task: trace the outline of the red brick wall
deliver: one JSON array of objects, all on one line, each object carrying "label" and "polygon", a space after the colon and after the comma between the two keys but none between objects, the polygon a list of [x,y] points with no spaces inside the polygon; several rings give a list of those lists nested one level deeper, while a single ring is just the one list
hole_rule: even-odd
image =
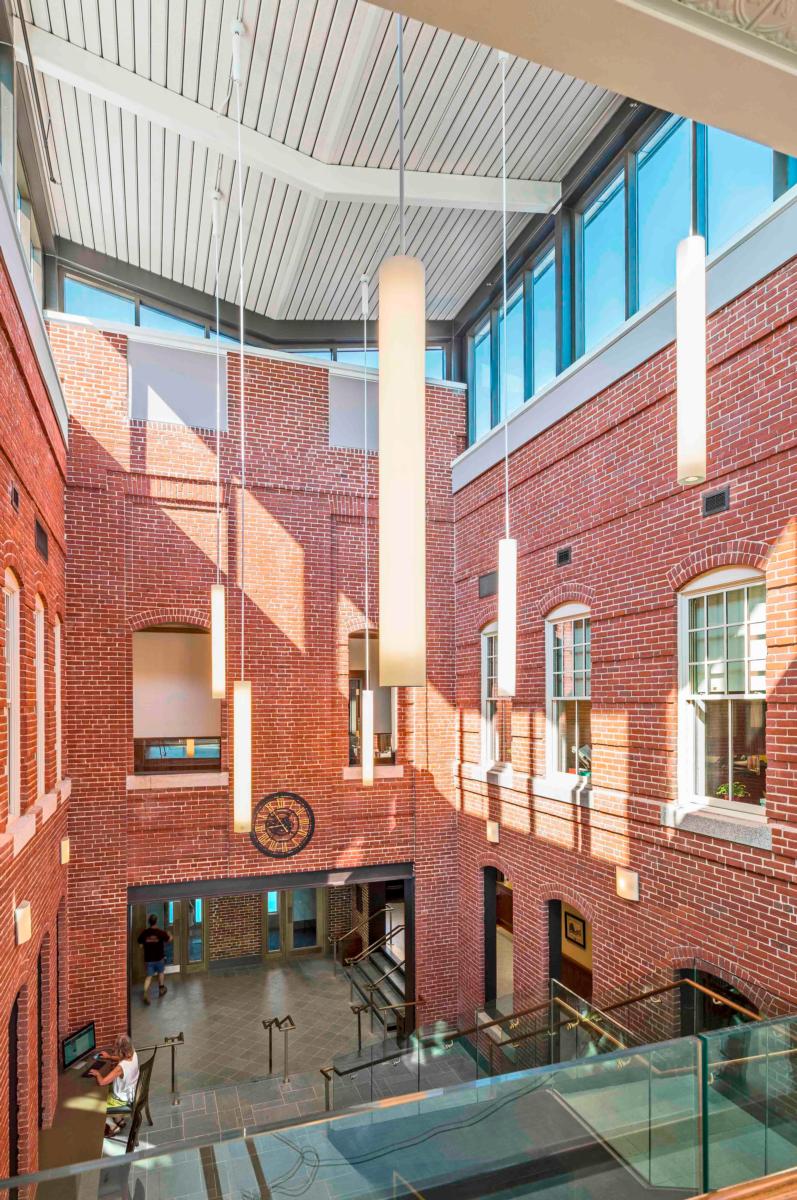
[{"label": "red brick wall", "polygon": [[232,896],[211,898],[208,905],[209,919],[209,938],[208,955],[211,962],[250,956],[259,956],[262,949],[262,915],[263,901],[262,894],[245,894]]},{"label": "red brick wall", "polygon": [[[347,763],[348,636],[363,625],[363,551],[362,454],[328,447],[326,369],[247,357],[246,674],[252,679],[255,711],[254,798],[283,787],[299,792],[314,806],[316,834],[304,852],[277,865],[257,853],[246,836],[232,835],[231,793],[225,788],[127,792],[126,776],[132,769],[131,631],[157,621],[179,620],[208,625],[210,584],[215,580],[215,436],[164,426],[132,426],[127,418],[126,338],[54,322],[49,330],[72,414],[67,510],[71,639],[68,734],[74,786],[70,930],[70,1016],[74,1024],[94,1016],[102,1038],[127,1024],[124,970],[127,885],[245,875],[267,876],[277,870],[306,871],[415,860],[418,898],[418,989],[433,1012],[456,1010],[456,946],[436,937],[454,906],[456,821],[451,749],[454,730],[453,537],[449,463],[464,446],[465,399],[461,391],[428,387],[429,689],[400,692],[398,761],[404,764],[404,778],[378,781],[368,790],[342,776]],[[229,545],[228,699],[239,672],[240,598],[236,549],[239,529],[238,359],[229,357],[230,427],[221,444],[225,545]],[[376,625],[376,470],[371,470],[371,611]],[[230,768],[227,702],[222,715],[224,769]],[[98,964],[94,937],[99,927],[106,954]]]},{"label": "red brick wall", "polygon": [[[53,626],[56,617],[62,620],[62,656],[66,651],[70,628],[64,606],[64,530],[63,513],[66,451],[6,269],[0,257],[0,572],[12,569],[20,585],[21,820],[9,822],[6,720],[0,715],[0,977],[0,1173],[7,1174],[9,1080],[8,1021],[16,997],[20,996],[19,1061],[20,1134],[19,1161],[22,1170],[35,1169],[38,1159],[38,1042],[37,959],[41,952],[43,968],[43,1095],[45,1124],[52,1119],[57,1085],[57,948],[61,959],[61,975],[65,974],[66,943],[57,937],[57,915],[66,893],[66,869],[60,865],[60,841],[67,831],[66,788],[62,793],[56,775],[54,704]],[[36,792],[36,743],[34,641],[34,605],[37,592],[45,602],[45,790],[58,798],[42,803]],[[23,899],[31,902],[32,938],[22,946],[15,945],[14,909]],[[46,564],[35,549],[34,532],[37,517],[49,534],[49,557]],[[20,494],[19,512],[13,510],[8,493],[12,482]],[[0,670],[0,706],[5,704],[5,673]],[[0,611],[0,645],[5,637],[4,619]],[[26,842],[19,837],[24,827],[33,832]],[[63,708],[69,704],[62,688]],[[68,774],[65,752],[63,774]]]},{"label": "red brick wall", "polygon": [[[797,936],[795,932],[797,830],[796,651],[797,643],[797,353],[797,262],[792,262],[712,317],[709,331],[708,478],[705,487],[683,490],[675,485],[674,351],[668,348],[512,455],[510,464],[512,533],[519,541],[518,689],[513,708],[512,763],[518,775],[545,775],[544,615],[558,603],[575,599],[589,604],[592,616],[593,810],[535,796],[526,778],[510,789],[462,778],[459,853],[459,964],[463,1002],[478,1003],[483,990],[482,867],[491,863],[514,882],[515,990],[533,994],[548,976],[547,900],[568,900],[592,921],[596,997],[654,970],[666,974],[696,955],[746,982],[752,999],[767,989],[797,1003]],[[676,589],[708,568],[731,562],[762,567],[768,587],[767,815],[773,831],[771,853],[660,825],[660,805],[676,798]],[[496,542],[502,534],[503,467],[498,465],[456,495],[456,585],[457,701],[460,718],[458,758],[468,764],[479,760],[479,629],[496,615],[496,598],[478,599],[478,575],[496,567]],[[614,871],[618,862],[640,872],[641,903],[625,902],[616,897]],[[727,482],[731,485],[731,511],[708,519],[701,516],[701,492]],[[486,816],[500,820],[500,844],[486,844]],[[556,568],[555,550],[571,545],[572,565]]]}]

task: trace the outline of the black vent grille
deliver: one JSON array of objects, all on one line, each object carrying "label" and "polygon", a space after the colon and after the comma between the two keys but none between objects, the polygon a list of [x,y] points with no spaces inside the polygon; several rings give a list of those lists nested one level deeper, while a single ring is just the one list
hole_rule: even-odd
[{"label": "black vent grille", "polygon": [[569,565],[572,560],[572,552],[571,547],[568,546],[557,550],[556,557],[556,566],[562,566]]},{"label": "black vent grille", "polygon": [[702,508],[703,516],[708,516],[727,511],[730,506],[730,488],[727,486],[720,490],[704,494],[702,498]]},{"label": "black vent grille", "polygon": [[20,502],[20,497],[18,489],[15,484],[12,483],[9,490],[10,502],[15,511],[19,512]]},{"label": "black vent grille", "polygon": [[36,548],[41,557],[47,562],[49,553],[49,544],[47,531],[38,519],[35,520],[35,540]]},{"label": "black vent grille", "polygon": [[479,576],[479,597],[482,598],[496,594],[498,585],[497,571],[493,571]]}]

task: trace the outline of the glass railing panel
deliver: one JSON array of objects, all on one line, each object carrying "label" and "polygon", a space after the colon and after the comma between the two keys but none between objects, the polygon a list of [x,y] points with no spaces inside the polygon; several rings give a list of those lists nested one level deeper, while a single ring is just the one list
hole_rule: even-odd
[{"label": "glass railing panel", "polygon": [[708,1112],[706,1153],[710,1186],[715,1189],[797,1166],[797,1020],[793,1018],[737,1026],[703,1035],[706,1052],[706,1088]]},{"label": "glass railing panel", "polygon": [[695,1039],[683,1039],[663,1045],[611,1052],[586,1061],[564,1064],[553,1077],[553,1086],[561,1100],[580,1117],[586,1129],[622,1163],[631,1175],[651,1186],[699,1191],[701,1164],[699,1153],[699,1047]]},{"label": "glass railing panel", "polygon": [[554,1035],[552,1052],[558,1061],[565,1062],[583,1058],[590,1058],[617,1050],[643,1044],[643,1039],[620,1019],[604,1012],[590,1001],[585,1000],[556,980],[551,980],[551,1028]]},{"label": "glass railing panel", "polygon": [[[589,1195],[637,1195],[639,1181],[694,1190],[685,1156],[676,1157],[667,1136],[675,1118],[696,1124],[698,1112],[681,1077],[690,1072],[689,1050],[696,1062],[695,1042],[681,1045],[682,1058],[663,1047],[644,1048],[624,1054],[610,1053],[593,1060],[477,1081],[420,1094],[405,1101],[270,1131],[202,1140],[202,1145],[168,1148],[102,1163],[100,1189],[91,1178],[97,1166],[62,1175],[56,1182],[39,1186],[37,1198],[65,1200],[84,1194],[131,1195],[138,1200],[202,1200],[206,1197],[302,1195],[311,1200],[365,1198],[380,1200],[441,1189],[446,1195],[485,1195],[504,1200],[541,1190],[562,1200],[582,1200]],[[652,1094],[655,1071],[676,1070],[675,1098]],[[0,1190],[1,1200],[11,1200],[12,1192]]]}]

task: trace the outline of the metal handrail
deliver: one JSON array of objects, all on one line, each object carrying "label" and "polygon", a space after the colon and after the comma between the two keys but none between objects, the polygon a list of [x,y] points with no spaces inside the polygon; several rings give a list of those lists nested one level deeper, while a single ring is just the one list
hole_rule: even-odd
[{"label": "metal handrail", "polygon": [[267,1020],[262,1020],[262,1026],[268,1033],[268,1068],[267,1073],[270,1077],[273,1072],[273,1033],[275,1029],[284,1035],[283,1083],[289,1082],[289,1064],[288,1039],[290,1032],[296,1029],[296,1025],[291,1015],[287,1014],[284,1018],[274,1017]]},{"label": "metal handrail", "polygon": [[[171,1100],[172,1105],[180,1105],[180,1098],[177,1084],[176,1061],[176,1048],[184,1044],[185,1040],[183,1031],[176,1035],[165,1036],[163,1041],[153,1046],[139,1048],[142,1054],[152,1050],[155,1054],[158,1049],[170,1049]],[[149,1111],[147,1107],[147,1114],[149,1117]]]},{"label": "metal handrail", "polygon": [[374,981],[365,985],[367,991],[373,992],[377,987],[398,970],[405,967],[406,960],[402,960],[401,962],[398,962],[380,977]]},{"label": "metal handrail", "polygon": [[337,936],[329,935],[328,940],[333,948],[333,970],[336,975],[337,969],[337,952],[339,944],[373,920],[385,913],[390,914],[390,929],[392,933],[392,916],[393,910],[392,905],[387,904],[375,913],[363,917],[358,923],[345,933]]},{"label": "metal handrail", "polygon": [[356,965],[365,958],[377,950],[382,948],[390,942],[396,934],[405,930],[406,926],[402,924],[393,928],[387,933],[382,935],[358,954],[350,957],[344,960],[346,966],[351,966]]}]

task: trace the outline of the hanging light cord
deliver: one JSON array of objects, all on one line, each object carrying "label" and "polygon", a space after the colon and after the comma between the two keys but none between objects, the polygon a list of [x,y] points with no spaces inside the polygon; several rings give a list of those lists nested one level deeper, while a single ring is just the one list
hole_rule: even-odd
[{"label": "hanging light cord", "polygon": [[217,189],[212,196],[213,212],[213,229],[215,268],[215,313],[216,387],[216,584],[221,582],[221,516],[220,493],[221,472],[220,461],[220,425],[221,403],[220,380],[220,313],[219,290],[219,247],[218,208],[220,195]]},{"label": "hanging light cord", "polygon": [[241,122],[240,40],[241,30],[233,30],[233,60],[238,64],[234,72],[234,83],[237,105],[237,165],[239,216],[238,245],[239,269],[239,307],[240,367],[239,394],[241,498],[240,523],[240,582],[241,604],[241,681],[245,679],[245,605],[244,572],[246,469],[244,361],[244,299],[243,202]]},{"label": "hanging light cord", "polygon": [[364,447],[364,556],[365,598],[364,608],[365,626],[365,668],[366,690],[370,691],[369,607],[369,555],[368,532],[369,503],[368,436],[367,355],[367,323],[369,303],[368,294],[368,276],[362,275],[360,280],[361,288],[361,304],[363,331],[363,425]]},{"label": "hanging light cord", "polygon": [[402,256],[406,253],[405,187],[404,100],[403,63],[403,17],[397,12],[396,17],[397,44],[398,102],[399,167],[399,214],[400,252]]},{"label": "hanging light cord", "polygon": [[506,52],[498,51],[501,71],[502,192],[502,291],[503,315],[501,345],[501,392],[502,416],[504,424],[504,513],[505,539],[510,537],[509,480],[508,414],[507,407],[508,362],[507,341],[507,268],[507,168],[506,145]]}]

